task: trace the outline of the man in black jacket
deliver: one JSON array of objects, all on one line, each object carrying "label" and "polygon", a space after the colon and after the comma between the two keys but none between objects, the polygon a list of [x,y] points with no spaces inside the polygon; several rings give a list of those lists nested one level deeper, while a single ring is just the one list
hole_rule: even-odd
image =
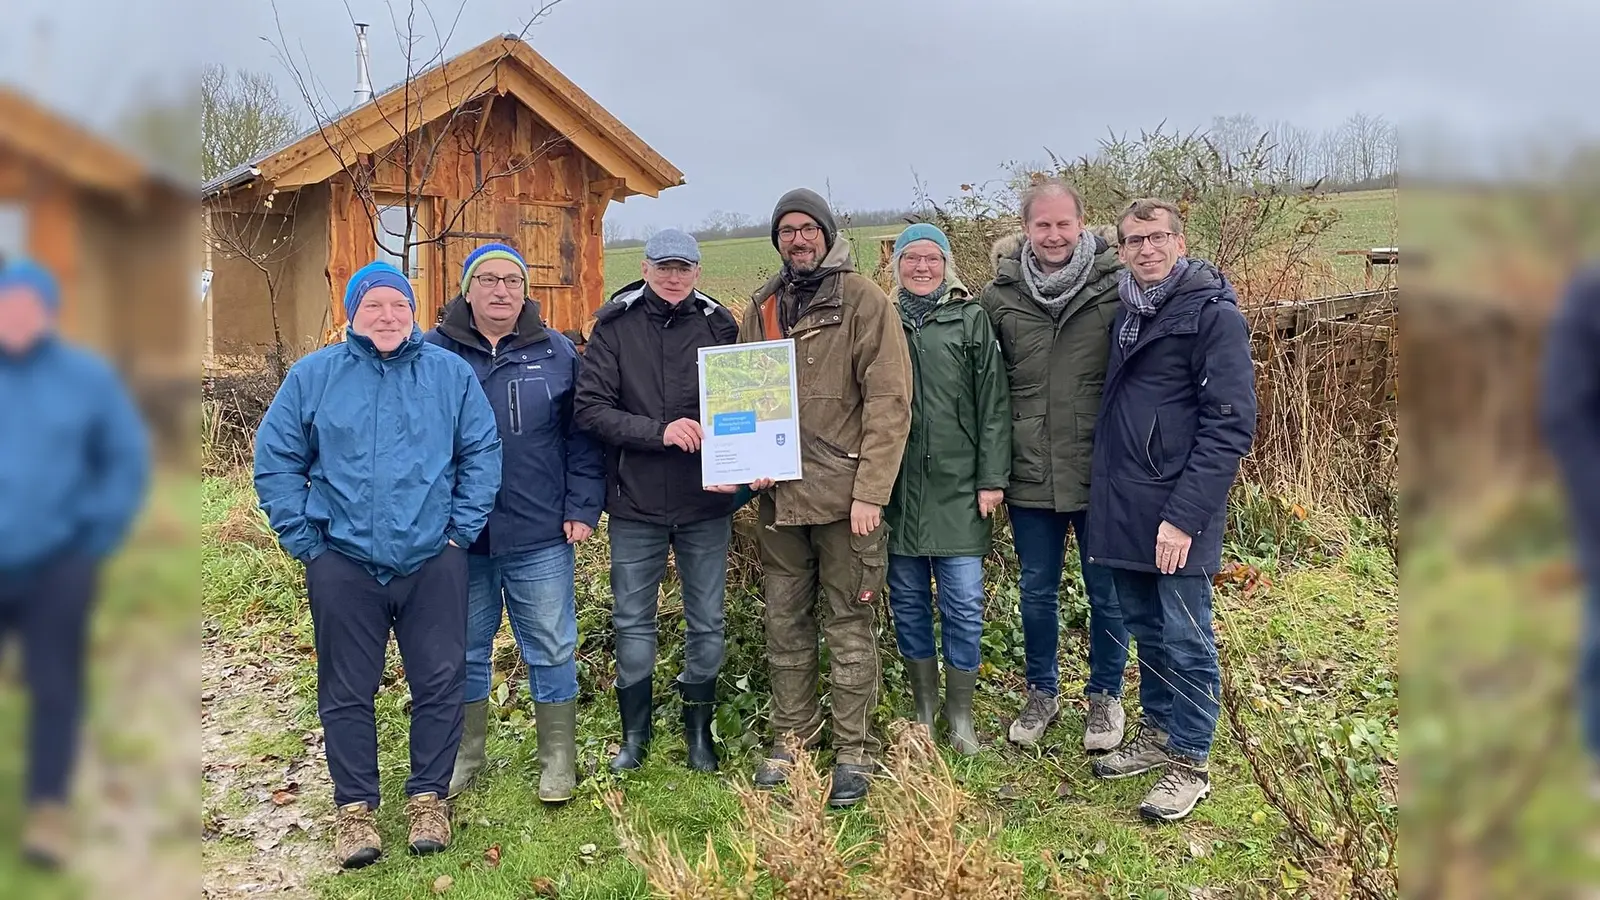
[{"label": "man in black jacket", "polygon": [[1232,288],[1212,264],[1188,257],[1179,210],[1163,200],[1136,200],[1118,222],[1124,273],[1119,288],[1122,304],[1110,334],[1110,359],[1093,446],[1086,542],[1089,562],[1110,568],[1127,629],[1139,645],[1141,718],[1135,738],[1093,764],[1097,776],[1114,779],[1165,769],[1139,808],[1144,817],[1169,822],[1185,817],[1210,790],[1207,762],[1219,709],[1220,679],[1212,621],[1211,578],[1220,566],[1228,493],[1255,433],[1256,407],[1249,333]]},{"label": "man in black jacket", "polygon": [[621,289],[597,311],[575,400],[577,423],[607,445],[606,490],[616,644],[616,691],[623,728],[622,748],[610,765],[614,771],[641,766],[652,735],[652,676],[657,654],[657,602],[669,550],[675,553],[688,629],[683,671],[679,676],[689,767],[714,772],[718,763],[710,731],[716,680],[724,655],[724,593],[734,496],[701,489],[698,349],[737,342],[739,322],[722,305],[694,288],[699,276],[700,249],[692,236],[672,228],[654,235],[645,245],[642,279]]}]

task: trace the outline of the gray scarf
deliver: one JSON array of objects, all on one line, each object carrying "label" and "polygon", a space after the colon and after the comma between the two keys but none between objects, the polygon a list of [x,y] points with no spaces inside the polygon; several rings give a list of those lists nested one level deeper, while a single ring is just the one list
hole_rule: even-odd
[{"label": "gray scarf", "polygon": [[1134,278],[1130,270],[1124,269],[1120,274],[1118,290],[1121,299],[1130,311],[1119,332],[1119,344],[1125,349],[1131,347],[1137,341],[1142,321],[1155,316],[1163,303],[1182,279],[1189,266],[1189,260],[1185,257],[1178,257],[1173,269],[1165,279],[1157,284],[1146,288],[1141,287]]},{"label": "gray scarf", "polygon": [[1030,241],[1024,241],[1021,257],[1023,279],[1034,299],[1053,317],[1059,316],[1067,304],[1087,283],[1094,259],[1095,241],[1091,234],[1083,231],[1065,267],[1047,276],[1036,259]]}]

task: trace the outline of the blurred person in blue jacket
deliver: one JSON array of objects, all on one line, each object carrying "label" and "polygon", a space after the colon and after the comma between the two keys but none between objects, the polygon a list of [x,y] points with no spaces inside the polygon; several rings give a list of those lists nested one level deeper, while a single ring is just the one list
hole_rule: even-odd
[{"label": "blurred person in blue jacket", "polygon": [[103,562],[120,545],[141,505],[148,485],[150,462],[146,431],[134,402],[109,364],[65,341],[55,333],[60,291],[51,273],[30,261],[16,260],[0,268],[0,638],[13,629],[21,635],[24,678],[31,703],[26,796],[29,812],[22,846],[27,859],[49,869],[62,864],[73,849],[66,806],[79,735],[89,615]]},{"label": "blurred person in blue jacket", "polygon": [[467,551],[487,523],[501,481],[501,444],[492,410],[470,366],[459,357],[426,342],[415,322],[415,302],[408,279],[388,263],[372,263],[351,275],[343,300],[349,324],[345,341],[309,354],[292,367],[257,431],[254,480],[260,503],[285,550],[305,564],[317,659],[318,704],[336,802],[335,856],[346,869],[372,864],[382,853],[373,813],[380,801],[375,705],[391,628],[398,644],[412,698],[407,813],[413,854],[438,853],[450,844],[450,823],[444,799],[462,733],[468,566]]},{"label": "blurred person in blue jacket", "polygon": [[485,764],[493,639],[507,616],[527,670],[533,700],[541,772],[538,796],[548,804],[571,800],[576,781],[577,627],[575,595],[575,545],[589,537],[600,519],[606,474],[599,445],[574,426],[574,395],[582,360],[571,341],[542,322],[539,305],[527,297],[527,265],[514,248],[495,242],[478,248],[464,261],[460,296],[445,307],[443,322],[424,339],[457,354],[470,365],[490,401],[503,444],[503,483],[486,527],[469,549],[469,582],[465,726],[448,793],[452,797],[467,789]]},{"label": "blurred person in blue jacket", "polygon": [[[1579,665],[1579,703],[1585,742],[1596,762],[1600,764],[1600,265],[1579,274],[1573,281],[1562,306],[1554,318],[1548,334],[1542,415],[1546,439],[1564,476],[1579,559],[1588,583]],[[1600,797],[1600,767],[1595,774],[1596,794]]]}]

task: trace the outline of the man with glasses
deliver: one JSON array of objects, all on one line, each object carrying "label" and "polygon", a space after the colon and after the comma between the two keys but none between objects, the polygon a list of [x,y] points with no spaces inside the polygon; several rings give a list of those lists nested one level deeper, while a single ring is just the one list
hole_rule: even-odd
[{"label": "man with glasses", "polygon": [[493,641],[506,612],[527,670],[534,703],[540,765],[539,799],[550,804],[570,800],[575,786],[576,664],[575,545],[588,538],[599,519],[604,490],[603,463],[599,446],[573,424],[573,399],[582,360],[569,339],[543,324],[539,304],[526,296],[527,266],[515,249],[503,244],[487,244],[474,251],[464,262],[460,296],[446,307],[441,325],[428,333],[427,340],[461,355],[473,368],[493,409],[503,445],[503,481],[487,525],[468,549],[469,589],[466,660],[465,725],[449,792],[452,797],[465,790],[485,765]]},{"label": "man with glasses", "polygon": [[616,651],[616,692],[622,727],[622,746],[610,765],[614,772],[641,766],[652,738],[653,673],[657,660],[657,604],[670,550],[675,557],[687,627],[683,667],[676,680],[683,702],[683,725],[689,768],[710,773],[719,766],[711,731],[718,673],[724,656],[724,592],[735,495],[701,489],[698,349],[736,343],[739,323],[727,309],[695,287],[700,274],[700,250],[693,236],[670,228],[652,236],[645,244],[641,279],[621,288],[596,312],[576,401],[576,422],[606,445],[606,497]]},{"label": "man with glasses", "polygon": [[882,289],[852,268],[849,242],[840,237],[827,202],[813,191],[799,188],[781,197],[772,215],[770,236],[784,263],[780,272],[755,294],[739,335],[746,342],[793,338],[796,350],[803,479],[778,483],[761,496],[759,543],[764,572],[766,632],[771,673],[773,748],[754,776],[757,788],[774,788],[787,778],[786,737],[812,745],[819,740],[824,721],[818,697],[818,588],[828,609],[823,626],[829,653],[835,763],[828,803],[848,807],[865,798],[879,742],[870,729],[881,677],[873,614],[886,580],[887,544],[881,509],[889,502],[910,429],[911,363],[900,319]]},{"label": "man with glasses", "polygon": [[1126,626],[1139,645],[1141,719],[1130,742],[1094,763],[1095,775],[1112,780],[1165,769],[1138,809],[1145,818],[1164,821],[1182,820],[1210,790],[1207,762],[1219,710],[1220,675],[1212,626],[1212,578],[1220,567],[1228,494],[1253,439],[1257,412],[1249,331],[1231,285],[1212,263],[1188,258],[1179,209],[1165,200],[1135,200],[1119,218],[1120,256],[1127,268],[1118,285],[1122,305],[1110,335],[1110,359],[1094,441],[1087,537],[1089,562],[1110,568]]}]

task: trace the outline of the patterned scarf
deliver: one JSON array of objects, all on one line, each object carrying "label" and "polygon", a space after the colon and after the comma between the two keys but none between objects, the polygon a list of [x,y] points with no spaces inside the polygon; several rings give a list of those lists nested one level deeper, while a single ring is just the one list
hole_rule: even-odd
[{"label": "patterned scarf", "polygon": [[1132,313],[1125,320],[1119,332],[1119,343],[1123,349],[1129,348],[1137,341],[1142,321],[1155,316],[1164,302],[1188,270],[1189,260],[1185,257],[1178,257],[1173,269],[1164,280],[1148,288],[1142,288],[1134,278],[1130,270],[1124,269],[1120,274],[1118,290],[1120,298]]},{"label": "patterned scarf", "polygon": [[1054,318],[1060,315],[1069,301],[1087,284],[1095,254],[1095,238],[1087,232],[1083,232],[1065,266],[1056,272],[1046,275],[1036,258],[1030,241],[1024,241],[1021,258],[1023,279],[1036,302]]},{"label": "patterned scarf", "polygon": [[898,289],[897,303],[917,327],[920,327],[927,314],[937,307],[949,291],[949,283],[947,279],[932,292],[925,296],[916,295],[903,286]]}]

